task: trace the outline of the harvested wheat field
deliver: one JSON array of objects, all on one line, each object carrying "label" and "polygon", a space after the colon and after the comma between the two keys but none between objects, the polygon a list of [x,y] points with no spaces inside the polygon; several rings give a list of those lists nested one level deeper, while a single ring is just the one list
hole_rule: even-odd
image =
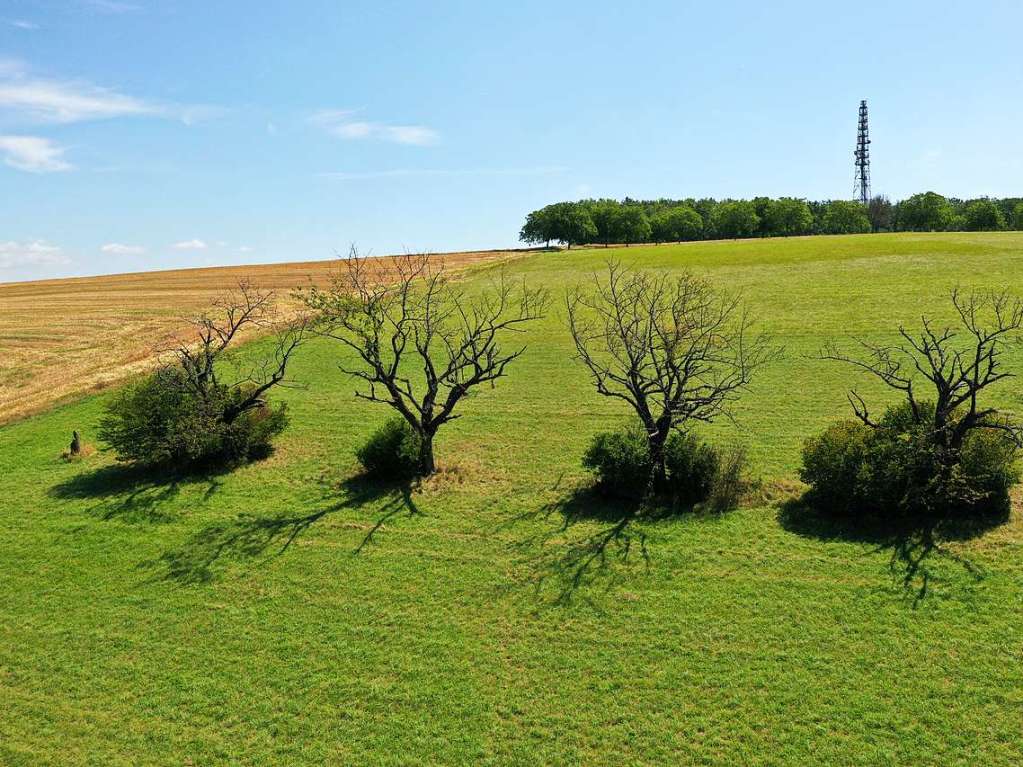
[{"label": "harvested wheat field", "polygon": [[[152,365],[160,350],[165,348],[188,326],[188,317],[208,306],[217,297],[246,279],[262,289],[275,290],[284,312],[297,308],[291,293],[298,288],[328,280],[337,264],[332,260],[279,264],[190,269],[20,283],[0,284],[0,347],[5,351],[0,360],[0,424],[40,411],[55,403],[104,388]],[[457,269],[514,256],[518,251],[482,251],[444,254],[446,267]]]}]

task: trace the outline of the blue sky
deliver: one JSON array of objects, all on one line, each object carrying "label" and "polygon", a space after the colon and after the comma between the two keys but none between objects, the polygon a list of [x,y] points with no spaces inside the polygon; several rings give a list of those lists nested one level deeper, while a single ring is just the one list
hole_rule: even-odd
[{"label": "blue sky", "polygon": [[0,281],[198,265],[329,258],[352,243],[373,253],[514,246],[524,213],[549,202],[586,196],[643,197],[790,195],[817,198],[850,197],[857,104],[866,97],[871,107],[874,190],[897,198],[926,188],[960,196],[1023,194],[1023,45],[1023,4],[1012,2],[647,2],[269,2],[145,0],[0,0]]}]

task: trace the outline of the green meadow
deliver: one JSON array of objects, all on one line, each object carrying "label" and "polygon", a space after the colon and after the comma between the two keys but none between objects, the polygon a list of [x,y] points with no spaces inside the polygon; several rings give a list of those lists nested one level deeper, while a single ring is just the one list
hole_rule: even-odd
[{"label": "green meadow", "polygon": [[[354,383],[336,370],[340,346],[318,339],[300,351],[292,373],[299,385],[276,394],[289,402],[291,421],[271,457],[226,474],[177,479],[140,475],[118,467],[109,451],[69,464],[60,455],[75,428],[93,443],[106,395],[97,395],[0,429],[0,765],[414,764],[1017,765],[1023,762],[1023,528],[1018,509],[1000,528],[926,552],[914,574],[893,541],[846,536],[792,513],[802,440],[850,411],[845,395],[850,385],[879,405],[889,396],[852,369],[813,358],[825,341],[884,340],[923,314],[951,322],[950,287],[1023,289],[1023,233],[873,235],[734,241],[537,253],[507,263],[509,272],[550,288],[555,298],[550,315],[516,339],[529,348],[495,387],[483,389],[437,437],[438,475],[418,486],[379,486],[360,479],[353,451],[390,412],[353,397]],[[610,254],[635,269],[691,270],[743,296],[785,354],[764,370],[727,420],[704,431],[714,442],[745,444],[763,487],[750,504],[726,514],[623,521],[613,506],[588,494],[580,457],[592,435],[627,418],[621,403],[598,396],[574,354],[563,310],[563,291],[599,271]],[[1023,415],[1023,382],[1011,380],[992,391],[994,403]],[[496,267],[477,267],[466,279],[483,285]],[[1008,364],[1023,375],[1023,348],[1016,348]]]}]

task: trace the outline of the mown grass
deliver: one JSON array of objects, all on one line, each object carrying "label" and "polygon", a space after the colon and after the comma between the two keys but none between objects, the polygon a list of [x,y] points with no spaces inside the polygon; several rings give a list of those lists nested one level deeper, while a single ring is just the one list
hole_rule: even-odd
[{"label": "mown grass", "polygon": [[[293,421],[272,458],[228,474],[177,479],[136,476],[114,468],[108,453],[71,465],[59,459],[74,427],[91,440],[104,400],[97,397],[0,429],[0,763],[14,764],[543,764],[1018,764],[1023,758],[1019,727],[1023,717],[1023,524],[1017,511],[1004,526],[927,556],[928,591],[919,599],[919,579],[904,587],[905,565],[887,539],[854,540],[770,503],[723,515],[623,523],[616,509],[587,495],[578,458],[591,435],[626,414],[592,392],[571,353],[562,312],[556,311],[523,339],[531,348],[506,380],[475,398],[438,442],[442,474],[420,487],[381,487],[357,479],[352,450],[388,413],[351,398],[352,384],[335,370],[335,347],[317,341],[299,357],[294,375],[309,387],[287,391]],[[847,370],[809,358],[825,339],[853,334],[882,339],[923,313],[949,318],[946,290],[954,285],[1022,288],[1023,235],[985,234],[817,238],[618,249],[612,253],[636,267],[691,268],[744,293],[787,354],[762,375],[729,424],[716,425],[709,436],[746,443],[769,490],[792,485],[802,438],[846,411]],[[559,291],[602,266],[603,251],[535,255],[510,267]],[[1020,389],[1013,381],[998,393],[999,404],[1023,413]]]}]

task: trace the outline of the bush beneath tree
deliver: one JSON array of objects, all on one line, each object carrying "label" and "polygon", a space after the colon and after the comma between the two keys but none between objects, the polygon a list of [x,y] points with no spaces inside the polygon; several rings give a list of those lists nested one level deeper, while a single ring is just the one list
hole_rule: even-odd
[{"label": "bush beneath tree", "polygon": [[[118,453],[118,460],[149,466],[171,466],[176,469],[233,465],[265,456],[272,450],[271,441],[288,423],[284,404],[273,408],[267,398],[273,388],[285,384],[287,368],[295,351],[304,343],[308,322],[304,317],[283,323],[278,318],[273,292],[262,292],[245,279],[235,289],[216,300],[210,310],[191,319],[194,334],[168,353],[169,359],[153,374],[123,389],[109,404],[99,434]],[[259,330],[270,335],[268,352],[251,358],[247,365],[232,356],[232,346],[242,333]]]},{"label": "bush beneath tree", "polygon": [[970,430],[959,450],[951,451],[940,444],[929,425],[934,404],[919,403],[923,418],[915,416],[908,402],[889,408],[874,428],[856,421],[839,422],[805,443],[800,478],[810,486],[811,500],[826,514],[850,516],[870,516],[883,523],[898,525],[958,521],[967,522],[1006,514],[1009,507],[1009,490],[1018,480],[1018,447],[1009,431],[982,429]]},{"label": "bush beneath tree", "polygon": [[246,387],[218,385],[209,388],[201,398],[188,387],[185,374],[173,367],[165,367],[148,377],[122,390],[110,403],[100,427],[100,437],[116,450],[119,460],[147,466],[174,466],[180,468],[215,465],[233,465],[266,456],[272,449],[271,442],[287,425],[286,407],[282,404],[275,408],[263,403],[237,413],[238,406],[250,396]]},{"label": "bush beneath tree", "polygon": [[422,467],[422,439],[404,418],[392,417],[372,434],[365,444],[356,451],[356,456],[366,473],[380,479],[406,479],[420,474]]},{"label": "bush beneath tree", "polygon": [[749,484],[745,477],[746,467],[745,453],[739,449],[724,453],[693,435],[673,431],[664,446],[666,477],[663,483],[657,482],[647,434],[641,425],[635,424],[621,430],[599,433],[593,439],[583,458],[583,466],[595,474],[597,487],[605,495],[635,500],[653,498],[669,502],[676,507],[693,507],[701,505],[713,511],[724,511],[736,506]]}]

